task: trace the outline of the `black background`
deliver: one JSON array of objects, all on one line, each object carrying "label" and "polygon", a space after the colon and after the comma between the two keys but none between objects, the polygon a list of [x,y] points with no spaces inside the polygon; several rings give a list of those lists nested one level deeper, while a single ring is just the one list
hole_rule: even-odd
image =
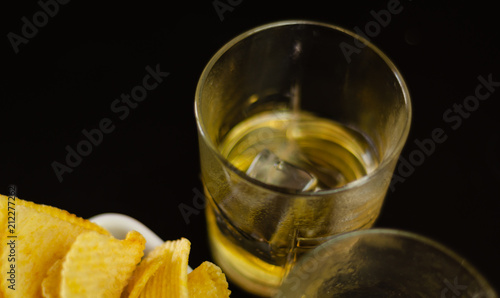
[{"label": "black background", "polygon": [[[34,1],[3,3],[1,11],[2,26],[0,100],[1,123],[0,130],[0,193],[7,194],[9,184],[16,184],[19,198],[62,208],[85,218],[105,212],[125,213],[142,221],[164,239],[188,238],[193,244],[189,262],[193,267],[210,258],[206,240],[203,212],[190,216],[188,224],[177,207],[182,203],[193,207],[194,188],[200,190],[198,144],[193,108],[194,94],[198,78],[209,59],[222,45],[243,31],[268,22],[287,19],[305,19],[329,22],[349,29],[362,28],[374,18],[369,12],[385,9],[390,1],[298,1],[241,1],[220,18],[211,1],[200,2],[124,2],[113,4],[73,0],[60,6],[59,10],[16,54],[7,36],[10,31],[21,36],[24,16],[30,19],[42,8]],[[401,0],[402,12],[392,16],[390,23],[371,39],[391,58],[401,71],[409,87],[413,104],[412,128],[402,155],[406,159],[418,148],[413,141],[430,138],[434,129],[442,128],[448,137],[402,182],[395,185],[395,191],[388,193],[384,207],[376,226],[401,229],[418,233],[439,241],[462,255],[478,268],[496,288],[500,288],[500,241],[500,201],[498,189],[500,185],[500,142],[498,113],[500,86],[454,130],[443,118],[444,112],[474,93],[480,75],[500,81],[500,28],[495,7],[485,2]],[[60,183],[51,165],[54,161],[65,163],[67,145],[74,148],[85,138],[81,131],[95,129],[103,118],[111,118],[115,127],[71,173],[65,173]],[[110,108],[111,102],[141,83],[148,65],[154,67],[171,74],[122,120]],[[246,296],[231,285],[235,297]]]}]

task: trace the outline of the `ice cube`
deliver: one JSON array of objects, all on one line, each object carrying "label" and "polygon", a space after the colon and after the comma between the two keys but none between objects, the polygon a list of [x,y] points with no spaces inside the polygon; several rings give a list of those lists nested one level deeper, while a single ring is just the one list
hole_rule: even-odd
[{"label": "ice cube", "polygon": [[307,191],[311,191],[315,189],[317,184],[317,179],[311,174],[304,170],[281,159],[268,149],[264,149],[255,157],[246,173],[248,176],[267,184],[296,190]]}]

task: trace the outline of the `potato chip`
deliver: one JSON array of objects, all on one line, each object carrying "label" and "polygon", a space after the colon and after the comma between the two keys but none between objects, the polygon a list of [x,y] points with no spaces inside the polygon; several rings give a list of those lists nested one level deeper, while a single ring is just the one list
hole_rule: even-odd
[{"label": "potato chip", "polygon": [[[5,243],[12,242],[12,247],[5,245],[0,246],[0,257],[8,262],[0,262],[0,298],[21,297],[69,298],[90,297],[174,298],[201,297],[229,297],[230,293],[226,279],[220,268],[209,262],[205,262],[187,276],[190,241],[184,238],[174,241],[168,241],[153,250],[141,261],[146,242],[143,236],[135,231],[129,232],[124,240],[119,240],[110,235],[108,231],[98,225],[60,209],[0,195],[0,209],[11,212],[0,212],[0,241]],[[15,290],[9,290],[9,269],[15,264]]]},{"label": "potato chip", "polygon": [[47,273],[47,276],[43,279],[42,284],[42,293],[43,297],[48,298],[59,298],[60,296],[61,273],[63,261],[62,259],[59,259],[51,266]]},{"label": "potato chip", "polygon": [[90,232],[79,235],[64,258],[60,274],[60,298],[95,297],[114,297],[119,298],[128,281],[137,265],[141,260],[146,241],[142,235],[135,231],[127,233],[126,239],[119,240],[107,235],[102,235],[95,232]]},{"label": "potato chip", "polygon": [[126,297],[134,298],[139,297],[183,298],[188,297],[187,278],[188,259],[190,250],[190,243],[188,239],[183,238],[175,241],[168,241],[151,251],[141,263],[134,273],[127,287]]},{"label": "potato chip", "polygon": [[188,282],[189,298],[220,298],[229,297],[231,292],[228,288],[228,283],[224,274],[220,268],[211,262],[206,261],[199,266],[190,273],[188,275]]},{"label": "potato chip", "polygon": [[[0,243],[7,243],[7,239],[15,241],[15,262],[4,262],[9,259],[10,249],[7,245],[0,245],[1,270],[0,289],[0,297],[42,297],[41,283],[50,267],[59,259],[63,258],[78,235],[88,231],[95,231],[101,234],[110,235],[105,229],[91,222],[60,209],[44,205],[40,205],[15,198],[15,205],[11,204],[14,200],[0,194],[0,197]],[[5,274],[9,271],[12,264],[16,265],[15,284],[15,290],[9,290]],[[15,227],[12,234],[8,226],[8,219],[7,214],[8,206],[15,207]],[[16,238],[8,238],[8,236],[16,236]]]}]

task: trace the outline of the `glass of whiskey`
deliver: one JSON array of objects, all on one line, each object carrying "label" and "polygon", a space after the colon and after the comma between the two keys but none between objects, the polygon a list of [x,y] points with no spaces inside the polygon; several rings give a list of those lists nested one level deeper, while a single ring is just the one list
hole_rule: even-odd
[{"label": "glass of whiskey", "polygon": [[206,216],[210,245],[214,259],[232,281],[247,291],[262,296],[270,296],[275,293],[286,273],[303,254],[337,234],[371,227],[378,216],[397,161],[408,135],[411,121],[411,106],[409,92],[399,71],[384,53],[364,38],[340,27],[313,21],[292,20],[273,23],[252,29],[236,37],[221,48],[208,63],[200,78],[195,95],[195,112],[198,129],[202,180],[207,201]]}]

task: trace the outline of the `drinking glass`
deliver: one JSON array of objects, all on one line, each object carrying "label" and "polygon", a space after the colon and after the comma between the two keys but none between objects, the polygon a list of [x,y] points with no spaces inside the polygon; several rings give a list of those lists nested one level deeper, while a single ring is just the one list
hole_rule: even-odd
[{"label": "drinking glass", "polygon": [[195,111],[198,129],[202,180],[207,201],[206,216],[211,250],[214,258],[231,280],[246,290],[262,296],[269,296],[275,293],[285,273],[301,255],[339,233],[371,227],[378,216],[398,158],[408,135],[411,119],[410,96],[402,76],[386,55],[362,37],[337,26],[311,21],[293,20],[273,23],[252,29],[231,40],[216,53],[203,71],[196,90]]},{"label": "drinking glass", "polygon": [[389,229],[371,229],[338,235],[315,249],[299,261],[284,281],[275,298],[313,297],[382,297],[386,298],[397,297],[456,297],[499,298],[494,290],[481,274],[463,258],[437,242],[413,233]]}]

